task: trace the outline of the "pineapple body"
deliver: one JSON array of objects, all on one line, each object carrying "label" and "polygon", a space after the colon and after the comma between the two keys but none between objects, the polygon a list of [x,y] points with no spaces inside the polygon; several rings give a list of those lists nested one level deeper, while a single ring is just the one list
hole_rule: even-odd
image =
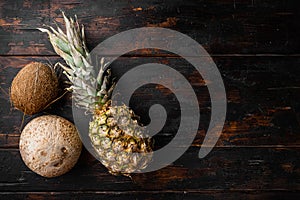
[{"label": "pineapple body", "polygon": [[141,170],[148,166],[152,158],[152,148],[151,139],[147,139],[143,129],[139,126],[133,111],[125,105],[121,106],[111,106],[111,95],[114,88],[114,84],[111,80],[110,75],[109,63],[104,63],[104,57],[100,62],[101,66],[100,70],[97,74],[92,63],[90,61],[89,53],[85,43],[84,27],[80,27],[75,16],[75,20],[71,18],[69,19],[62,13],[66,27],[66,34],[58,26],[56,31],[53,27],[37,29],[48,34],[51,43],[56,53],[62,57],[66,61],[67,66],[60,63],[57,64],[62,67],[64,73],[72,84],[68,89],[72,91],[76,106],[84,109],[88,112],[93,114],[93,118],[89,125],[89,135],[92,145],[99,156],[98,157],[103,165],[107,167],[112,174],[119,174],[128,175],[133,172]]},{"label": "pineapple body", "polygon": [[101,163],[113,174],[129,174],[145,168],[151,160],[152,155],[151,140],[144,135],[142,128],[139,126],[134,114],[132,110],[126,106],[111,106],[111,102],[108,102],[99,109],[96,109],[92,120],[89,125],[89,135],[92,145],[99,156]]}]

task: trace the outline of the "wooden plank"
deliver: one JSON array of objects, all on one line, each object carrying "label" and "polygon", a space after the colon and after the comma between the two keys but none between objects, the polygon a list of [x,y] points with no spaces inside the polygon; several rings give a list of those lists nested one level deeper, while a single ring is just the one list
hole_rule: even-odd
[{"label": "wooden plank", "polygon": [[[299,159],[300,137],[299,133],[300,107],[299,49],[300,17],[299,1],[240,0],[188,1],[171,0],[161,1],[127,1],[123,0],[97,1],[56,0],[36,1],[11,1],[5,0],[0,2],[0,173],[0,199],[104,199],[108,198],[115,199],[299,199],[300,181]],[[167,52],[146,49],[129,53],[113,64],[113,72],[118,78],[129,69],[142,63],[157,62],[169,65],[184,75],[192,85],[198,95],[201,117],[199,131],[191,148],[178,160],[171,165],[155,172],[133,175],[131,180],[125,177],[114,177],[94,158],[84,150],[78,163],[71,172],[58,178],[48,179],[40,177],[29,170],[22,161],[17,148],[21,129],[25,124],[38,115],[50,113],[60,115],[72,121],[71,94],[67,95],[43,113],[33,116],[25,116],[22,124],[22,114],[11,107],[8,93],[10,84],[14,76],[23,65],[33,60],[54,63],[60,59],[54,53],[45,35],[34,29],[45,24],[54,25],[53,20],[62,24],[61,9],[71,16],[77,14],[81,23],[85,24],[88,44],[91,49],[106,38],[122,31],[144,26],[170,28],[186,34],[202,44],[213,57],[224,79],[228,100],[228,111],[223,133],[216,146],[208,156],[200,160],[197,155],[209,123],[211,109],[208,91],[200,75],[187,63],[176,56]],[[156,149],[165,146],[174,136],[180,119],[179,104],[170,90],[160,86],[148,85],[137,90],[131,101],[131,106],[145,124],[150,121],[147,115],[149,107],[155,103],[160,103],[166,107],[169,115],[168,122],[161,133],[156,136]]]},{"label": "wooden plank", "polygon": [[235,191],[272,190],[283,191],[281,190],[300,191],[299,148],[227,148],[219,147],[215,148],[208,156],[203,159],[197,158],[199,148],[192,147],[179,159],[173,164],[158,171],[141,174],[132,174],[132,181],[127,177],[116,176],[110,175],[104,167],[99,162],[84,151],[77,165],[68,173],[62,176],[50,179],[41,177],[35,174],[24,165],[20,157],[18,150],[0,150],[1,167],[0,170],[0,192],[43,191],[76,191],[80,188],[81,191],[128,191],[161,190],[181,191],[190,190],[231,190]]},{"label": "wooden plank", "polygon": [[[223,77],[227,93],[228,105],[226,122],[221,137],[218,142],[217,146],[237,146],[284,145],[294,147],[300,144],[299,126],[300,112],[300,95],[299,90],[300,84],[299,71],[300,57],[290,56],[265,57],[257,56],[215,56],[214,59]],[[1,88],[0,105],[0,148],[17,148],[20,129],[35,116],[26,116],[22,125],[23,116],[21,112],[11,108],[8,96],[9,87],[13,78],[21,67],[32,61],[40,61],[53,64],[58,61],[59,57],[31,57],[18,56],[14,57],[0,57],[0,83]],[[168,65],[182,73],[189,81],[198,95],[198,99],[201,112],[201,118],[199,130],[193,145],[198,146],[202,143],[210,118],[210,100],[208,91],[200,75],[184,60],[174,57],[167,58],[151,57],[122,57],[112,64],[114,76],[119,77],[130,69],[143,63],[156,62]],[[158,103],[164,105],[169,113],[168,123],[157,137],[157,146],[163,146],[169,142],[176,133],[180,118],[179,105],[174,94],[166,88],[152,85],[147,85],[137,90],[131,101],[131,106],[140,117],[144,124],[149,123],[148,110],[151,105]],[[71,94],[68,94],[44,112],[62,116],[72,121]]]},{"label": "wooden plank", "polygon": [[[29,1],[12,1],[7,0],[1,1],[0,10],[0,41],[2,45],[0,55],[50,55],[54,54],[45,34],[39,32],[35,28],[47,24],[54,25],[53,21],[62,23],[60,9],[65,10],[67,14],[71,16],[77,13],[80,23],[85,24],[88,45],[91,49],[105,39],[122,31],[145,26],[152,27],[162,27],[174,29],[186,34],[204,46],[210,54],[215,54],[233,53],[246,54],[273,53],[278,54],[299,54],[299,42],[300,26],[298,22],[299,16],[299,1],[292,0],[284,1],[279,0],[271,1],[266,0],[256,1],[225,1],[221,0],[209,1],[182,1],[178,0],[156,1],[103,1],[105,0],[95,2],[91,0],[85,1],[72,0],[60,1],[50,0],[33,3]],[[157,51],[141,51],[134,54],[157,54]]]},{"label": "wooden plank", "polygon": [[221,200],[238,199],[299,199],[300,195],[298,192],[288,191],[239,191],[235,192],[231,191],[221,191],[214,190],[210,191],[147,191],[138,192],[140,191],[116,192],[99,191],[93,192],[88,191],[62,192],[29,192],[31,193],[22,192],[0,193],[2,199],[9,199],[7,200],[16,199],[38,199],[36,200],[50,199],[57,200],[62,199],[66,200],[71,199],[82,199],[86,200],[103,199],[112,199],[116,200],[123,199],[142,199],[147,200],[168,199],[172,200],[209,199]]}]

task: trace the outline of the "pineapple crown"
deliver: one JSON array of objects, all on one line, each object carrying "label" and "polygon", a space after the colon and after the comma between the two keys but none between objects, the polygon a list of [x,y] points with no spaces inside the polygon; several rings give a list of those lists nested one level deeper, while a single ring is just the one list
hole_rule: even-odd
[{"label": "pineapple crown", "polygon": [[65,15],[63,11],[62,13],[65,23],[66,33],[63,32],[59,26],[57,26],[57,30],[50,26],[46,26],[49,28],[36,28],[39,30],[48,34],[50,42],[52,45],[56,53],[63,58],[67,65],[67,66],[60,63],[56,63],[62,68],[64,73],[72,84],[73,85],[66,89],[73,91],[73,96],[76,106],[84,108],[89,111],[93,112],[97,107],[106,103],[109,99],[114,88],[114,84],[110,85],[110,78],[111,74],[110,69],[106,69],[110,63],[104,63],[104,58],[101,59],[100,63],[100,67],[97,77],[96,74],[95,67],[91,63],[90,55],[85,42],[84,25],[80,29],[76,14],[75,16],[75,20],[71,18],[69,20]]}]

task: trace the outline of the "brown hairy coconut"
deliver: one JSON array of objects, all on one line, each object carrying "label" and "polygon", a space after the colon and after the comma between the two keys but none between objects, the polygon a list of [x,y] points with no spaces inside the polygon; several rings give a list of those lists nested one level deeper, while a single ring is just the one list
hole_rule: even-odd
[{"label": "brown hairy coconut", "polygon": [[53,115],[44,115],[34,119],[27,124],[21,133],[19,145],[21,156],[24,162],[31,170],[40,175],[46,177],[54,177],[59,176],[69,171],[76,163],[80,155],[82,147],[82,144],[77,130],[73,124],[67,120],[61,117]]},{"label": "brown hairy coconut", "polygon": [[10,94],[11,100],[15,107],[20,110],[27,114],[31,115],[41,111],[55,99],[58,93],[58,79],[54,71],[51,67],[39,62],[33,62],[28,64],[22,69],[21,69],[12,82]]}]

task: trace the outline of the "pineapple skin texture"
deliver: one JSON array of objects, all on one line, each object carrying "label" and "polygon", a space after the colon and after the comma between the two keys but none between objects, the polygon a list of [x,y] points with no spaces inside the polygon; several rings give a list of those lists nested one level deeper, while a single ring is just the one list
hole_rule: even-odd
[{"label": "pineapple skin texture", "polygon": [[132,110],[125,105],[121,106],[112,106],[110,101],[94,111],[93,119],[89,124],[89,135],[92,145],[99,156],[98,158],[104,166],[108,169],[111,174],[117,175],[121,174],[124,175],[128,175],[131,173],[140,171],[148,166],[152,159],[153,152],[151,139],[147,138],[142,129],[139,125]]}]

